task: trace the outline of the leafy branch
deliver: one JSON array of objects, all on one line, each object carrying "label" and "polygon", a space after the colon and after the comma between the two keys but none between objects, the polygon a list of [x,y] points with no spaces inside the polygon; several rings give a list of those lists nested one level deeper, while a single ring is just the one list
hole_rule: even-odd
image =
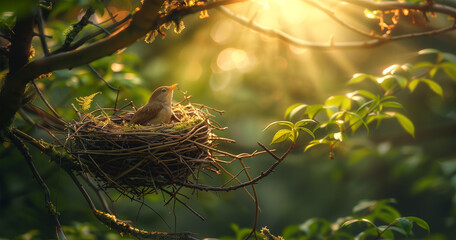
[{"label": "leafy branch", "polygon": [[[357,90],[343,95],[331,96],[322,104],[309,105],[305,104],[294,104],[285,111],[285,121],[277,121],[268,125],[265,130],[275,126],[285,126],[285,128],[279,129],[272,138],[271,144],[291,140],[294,144],[297,140],[301,130],[313,137],[306,145],[304,151],[319,145],[328,145],[330,150],[330,158],[334,156],[334,148],[338,145],[347,141],[349,137],[347,133],[354,133],[362,126],[369,133],[370,125],[374,122],[377,128],[383,120],[394,118],[407,133],[415,137],[415,127],[413,123],[407,116],[400,112],[404,107],[396,99],[395,94],[406,89],[412,94],[419,84],[424,84],[433,92],[441,97],[445,96],[442,87],[433,79],[439,70],[443,71],[451,80],[456,81],[456,55],[432,49],[425,49],[418,52],[419,55],[436,55],[435,63],[426,61],[413,64],[393,65],[387,68],[382,73],[382,77],[363,73],[354,74],[347,84],[351,85],[369,81],[378,89],[377,93],[364,89]],[[312,129],[305,127],[312,123],[317,124]],[[295,123],[291,121],[298,119]]]}]

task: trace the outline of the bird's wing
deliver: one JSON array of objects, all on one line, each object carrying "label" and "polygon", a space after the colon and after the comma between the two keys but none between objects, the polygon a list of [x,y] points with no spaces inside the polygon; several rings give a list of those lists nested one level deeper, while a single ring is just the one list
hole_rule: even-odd
[{"label": "bird's wing", "polygon": [[149,122],[151,120],[156,117],[156,116],[160,111],[162,107],[159,103],[148,103],[142,107],[137,110],[130,121],[130,123],[135,124],[145,124]]}]

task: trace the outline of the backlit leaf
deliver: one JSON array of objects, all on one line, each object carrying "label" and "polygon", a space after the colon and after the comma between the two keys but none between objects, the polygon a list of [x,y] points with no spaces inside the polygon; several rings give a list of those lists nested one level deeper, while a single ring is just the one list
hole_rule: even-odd
[{"label": "backlit leaf", "polygon": [[376,97],[376,95],[366,90],[359,90],[358,93],[360,95],[370,99],[375,99]]},{"label": "backlit leaf", "polygon": [[284,119],[287,119],[289,116],[289,119],[293,118],[294,115],[298,112],[303,109],[307,106],[306,104],[296,103],[298,104],[294,104],[286,109],[284,117]]},{"label": "backlit leaf", "polygon": [[291,135],[292,137],[292,130],[288,129],[279,129],[281,130],[277,131],[272,140],[270,144],[279,143],[284,141],[290,138]]},{"label": "backlit leaf", "polygon": [[400,103],[396,102],[393,102],[389,101],[387,102],[383,102],[380,104],[384,107],[400,108],[403,109],[403,107]]},{"label": "backlit leaf", "polygon": [[456,81],[456,64],[452,62],[445,62],[441,64],[440,63],[440,68],[442,68],[446,75],[450,77],[452,80]]},{"label": "backlit leaf", "polygon": [[316,115],[317,114],[323,109],[323,105],[321,104],[317,104],[315,105],[311,105],[306,108],[305,113],[306,114],[307,114],[309,118],[313,119]]},{"label": "backlit leaf", "polygon": [[305,147],[304,151],[306,151],[311,148],[317,146],[317,145],[326,144],[330,143],[332,141],[330,141],[325,138],[321,139],[315,140],[310,141],[308,145]]},{"label": "backlit leaf", "polygon": [[286,121],[276,121],[271,123],[262,131],[264,131],[273,126],[278,125],[288,126],[291,130],[292,129],[294,124],[292,122]]},{"label": "backlit leaf", "polygon": [[392,116],[396,118],[404,130],[414,137],[415,129],[413,122],[408,118],[402,114],[395,112],[387,112],[387,114]]},{"label": "backlit leaf", "polygon": [[427,84],[430,89],[440,96],[443,97],[443,90],[441,86],[436,82],[432,80],[427,79],[423,79],[422,81]]},{"label": "backlit leaf", "polygon": [[442,52],[436,49],[428,48],[426,49],[421,50],[417,53],[420,55],[431,54],[439,54]]},{"label": "backlit leaf", "polygon": [[311,123],[318,123],[318,122],[312,119],[303,119],[299,121],[294,124],[294,127],[297,128],[304,126]]},{"label": "backlit leaf", "polygon": [[297,128],[301,130],[302,130],[311,136],[312,136],[313,139],[315,139],[315,136],[313,132],[309,129],[302,127]]},{"label": "backlit leaf", "polygon": [[376,78],[372,75],[361,73],[355,73],[352,78],[346,83],[349,84],[355,84],[363,81],[367,79],[369,79],[375,81],[376,81]]},{"label": "backlit leaf", "polygon": [[416,88],[420,82],[422,82],[428,85],[429,88],[434,92],[440,96],[443,97],[443,90],[441,86],[436,82],[432,80],[428,79],[420,78],[422,79],[416,79],[410,82],[409,85],[410,92],[413,92]]},{"label": "backlit leaf", "polygon": [[434,64],[430,62],[424,61],[426,62],[420,62],[414,65],[413,64],[413,69],[428,68],[430,68],[434,66]]},{"label": "backlit leaf", "polygon": [[383,70],[382,74],[385,75],[390,74],[395,70],[401,66],[397,64],[393,64],[395,65],[392,65]]},{"label": "backlit leaf", "polygon": [[408,86],[411,93],[412,92],[416,89],[416,88],[418,85],[420,81],[419,79],[414,79],[416,80],[411,81]]}]

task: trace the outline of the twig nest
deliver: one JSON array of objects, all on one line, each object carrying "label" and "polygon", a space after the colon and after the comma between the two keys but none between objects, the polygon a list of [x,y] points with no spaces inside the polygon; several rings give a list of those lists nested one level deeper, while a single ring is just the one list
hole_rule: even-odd
[{"label": "twig nest", "polygon": [[217,145],[215,135],[211,132],[214,128],[207,112],[190,104],[186,105],[177,104],[172,107],[176,118],[168,124],[145,126],[129,124],[133,111],[121,111],[111,116],[107,114],[112,111],[100,109],[88,114],[80,114],[80,119],[75,121],[69,127],[69,133],[66,145],[70,152],[79,162],[80,167],[79,171],[90,174],[105,188],[114,188],[127,195],[140,196],[150,193],[156,192],[164,187],[178,183],[197,182],[200,170],[215,170],[213,166],[214,160],[211,150]]}]

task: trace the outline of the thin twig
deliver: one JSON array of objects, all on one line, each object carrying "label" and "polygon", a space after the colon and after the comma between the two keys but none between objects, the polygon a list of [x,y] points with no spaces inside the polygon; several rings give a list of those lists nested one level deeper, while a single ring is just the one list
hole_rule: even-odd
[{"label": "thin twig", "polygon": [[44,23],[41,7],[40,9],[39,7],[37,11],[38,13],[37,17],[38,19],[38,28],[39,32],[38,37],[39,35],[40,40],[44,55],[47,56],[50,54],[46,39],[45,33],[44,28],[45,30]]},{"label": "thin twig", "polygon": [[100,29],[105,33],[108,35],[112,34],[111,33],[110,31],[98,24],[94,23],[91,21],[88,22],[88,23]]},{"label": "thin twig", "polygon": [[280,157],[274,154],[271,150],[267,148],[262,144],[258,142],[258,145],[261,147],[270,155],[275,159],[276,159],[276,162],[272,165],[265,171],[260,173],[260,175],[246,182],[236,185],[228,187],[217,187],[205,185],[189,183],[176,183],[174,184],[182,185],[189,188],[205,191],[230,191],[245,187],[251,185],[255,184],[262,179],[267,176],[274,171],[274,170],[288,155],[294,147],[295,143],[292,143],[287,151]]},{"label": "thin twig", "polygon": [[54,116],[61,120],[64,118],[58,114],[55,110],[50,104],[44,96],[39,87],[37,86],[36,81],[37,80],[33,79],[32,82],[33,85],[41,99],[48,109],[52,112]]},{"label": "thin twig", "polygon": [[116,88],[110,84],[95,70],[90,64],[86,64],[86,65],[96,76],[98,78],[104,82],[110,89],[116,91],[120,91],[118,90],[120,89]]},{"label": "thin twig", "polygon": [[60,222],[58,218],[58,213],[55,205],[51,202],[50,197],[50,191],[43,179],[41,177],[33,162],[32,158],[26,145],[12,132],[8,130],[8,137],[15,145],[24,157],[35,179],[41,187],[44,193],[44,199],[47,207],[50,213],[54,218],[54,219],[58,233],[65,238],[65,236],[61,228]]}]

